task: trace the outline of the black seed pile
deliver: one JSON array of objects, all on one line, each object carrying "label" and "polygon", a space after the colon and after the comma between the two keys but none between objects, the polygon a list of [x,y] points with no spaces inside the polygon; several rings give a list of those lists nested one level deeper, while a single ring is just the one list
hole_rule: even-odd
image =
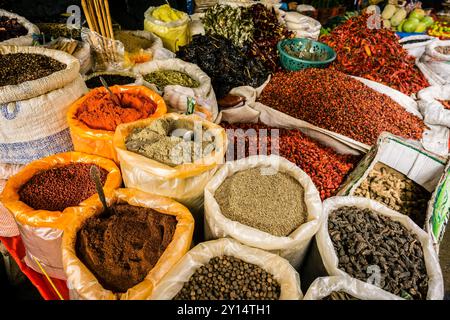
[{"label": "black seed pile", "polygon": [[104,79],[109,86],[118,85],[126,85],[134,83],[136,79],[132,77],[118,74],[102,74],[93,77],[85,81],[87,87],[90,89],[98,88],[103,86],[101,82],[100,77],[104,78]]},{"label": "black seed pile", "polygon": [[66,68],[66,64],[60,62],[50,57],[41,54],[19,53],[13,53],[11,54],[4,54],[0,55],[0,86],[13,85],[17,85],[27,81],[31,81],[48,76],[55,72],[62,70]]},{"label": "black seed pile", "polygon": [[21,24],[17,21],[19,20],[15,18],[10,18],[6,16],[0,16],[0,41],[10,40],[8,39],[20,37],[28,34],[28,30]]},{"label": "black seed pile", "polygon": [[341,291],[333,291],[331,294],[321,299],[324,300],[361,300],[357,298],[356,298],[349,294],[345,292]]},{"label": "black seed pile", "polygon": [[428,291],[428,279],[423,250],[417,237],[406,229],[403,225],[368,209],[362,209],[355,207],[342,207],[330,213],[328,220],[328,230],[339,260],[338,267],[353,277],[366,282],[368,278],[375,279],[373,271],[379,268],[380,272],[380,288],[406,299],[425,299]]},{"label": "black seed pile", "polygon": [[199,268],[184,285],[180,291],[174,298],[174,300],[278,300],[280,295],[280,286],[273,276],[258,266],[247,263],[237,258],[229,256],[221,256],[213,258],[205,265]]}]

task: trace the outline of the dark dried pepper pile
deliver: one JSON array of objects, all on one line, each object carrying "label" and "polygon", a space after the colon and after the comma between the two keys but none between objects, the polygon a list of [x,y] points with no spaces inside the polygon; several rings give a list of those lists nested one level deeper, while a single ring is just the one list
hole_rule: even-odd
[{"label": "dark dried pepper pile", "polygon": [[368,209],[362,209],[355,207],[340,207],[329,214],[328,225],[329,234],[339,261],[338,268],[346,272],[351,276],[365,282],[372,274],[369,268],[374,270],[380,268],[380,288],[406,299],[426,299],[428,290],[428,279],[423,250],[420,242],[416,236],[400,223],[392,220],[388,217],[380,215]]},{"label": "dark dried pepper pile", "polygon": [[10,40],[8,39],[20,37],[28,34],[28,30],[21,24],[17,21],[19,20],[15,18],[10,18],[6,16],[1,16],[0,19],[0,41]]},{"label": "dark dried pepper pile", "polygon": [[264,83],[267,79],[269,72],[259,59],[249,58],[248,52],[248,48],[239,48],[235,46],[228,40],[222,38],[210,36],[195,35],[190,44],[181,48],[177,54],[180,59],[196,64],[211,78],[214,90],[218,99],[223,98],[232,88],[240,86],[247,86],[258,87]]}]

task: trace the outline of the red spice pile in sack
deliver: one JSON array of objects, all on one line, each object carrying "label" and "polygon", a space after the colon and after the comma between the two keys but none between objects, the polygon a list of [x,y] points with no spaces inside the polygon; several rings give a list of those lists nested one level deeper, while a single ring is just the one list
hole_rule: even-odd
[{"label": "red spice pile in sack", "polygon": [[383,130],[405,138],[420,140],[425,129],[423,121],[407,111],[400,105],[386,95],[379,93],[357,80],[340,72],[329,69],[315,69],[311,68],[296,72],[281,72],[274,74],[270,81],[263,91],[259,99],[261,103],[294,117],[308,122],[314,125],[343,135],[369,145],[374,145]]},{"label": "red spice pile in sack", "polygon": [[[236,160],[244,156],[239,154],[238,150],[237,141],[243,141],[242,134],[245,136],[245,157],[249,156],[251,150],[253,155],[268,155],[272,153],[271,134],[271,130],[279,130],[278,143],[279,149],[278,151],[279,155],[294,163],[309,175],[317,188],[323,200],[334,195],[339,187],[343,182],[348,173],[353,169],[361,157],[359,156],[338,154],[331,148],[324,146],[305,135],[299,129],[282,129],[272,128],[262,124],[254,124],[250,123],[242,124],[230,124],[225,123],[221,124],[224,128],[233,130],[240,129],[244,130],[243,132],[227,130],[229,145],[227,159],[232,158]],[[257,135],[246,135],[247,129],[255,129]],[[267,130],[267,134],[260,136],[259,130]],[[255,146],[257,150],[251,148],[250,145]],[[234,154],[229,155],[233,150]],[[259,144],[257,139],[261,139]]]},{"label": "red spice pile in sack", "polygon": [[[96,193],[95,183],[90,177],[90,172],[91,164],[83,163],[76,163],[43,171],[35,175],[23,185],[19,191],[20,200],[29,206],[36,210],[62,211],[69,207],[77,206],[84,201]],[[99,170],[102,184],[106,182],[108,172],[104,169],[96,166]]]},{"label": "red spice pile in sack", "polygon": [[321,41],[327,44],[335,50],[337,54],[336,60],[330,67],[348,74],[361,77],[381,83],[400,91],[406,95],[410,95],[419,91],[424,88],[429,86],[428,82],[420,71],[415,65],[415,58],[409,55],[407,51],[400,45],[398,36],[392,31],[382,28],[369,29],[367,20],[369,15],[362,15],[348,20],[348,21],[334,29],[333,32],[320,38]]}]

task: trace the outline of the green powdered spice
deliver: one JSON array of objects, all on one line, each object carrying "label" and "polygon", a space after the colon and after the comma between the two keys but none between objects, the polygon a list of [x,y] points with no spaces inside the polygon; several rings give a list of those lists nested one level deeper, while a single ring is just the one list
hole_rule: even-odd
[{"label": "green powdered spice", "polygon": [[151,40],[131,34],[132,33],[121,31],[119,31],[115,33],[115,40],[118,40],[123,43],[124,47],[126,51],[131,53],[136,52],[142,49],[147,49],[151,47],[153,43]]},{"label": "green powdered spice", "polygon": [[194,142],[195,137],[191,139],[183,134],[190,131],[194,133],[193,137],[203,136],[205,129],[201,126],[194,126],[194,122],[182,119],[178,120],[172,119],[159,119],[152,122],[149,126],[142,128],[135,128],[126,140],[126,144],[127,150],[134,152],[164,164],[171,166],[175,166],[187,163],[191,163],[211,153],[214,149],[214,141],[208,141]]},{"label": "green powdered spice", "polygon": [[163,70],[159,71],[153,72],[144,76],[144,79],[148,82],[156,85],[161,92],[168,85],[179,85],[184,87],[195,88],[199,87],[199,82],[193,79],[188,75],[182,72],[173,70]]},{"label": "green powdered spice", "polygon": [[229,219],[274,235],[282,237],[290,234],[307,220],[306,206],[304,200],[304,189],[298,181],[288,174],[283,172],[274,173],[271,169],[258,168],[254,168],[239,172],[227,178],[215,192],[215,197],[221,209],[222,214]]}]

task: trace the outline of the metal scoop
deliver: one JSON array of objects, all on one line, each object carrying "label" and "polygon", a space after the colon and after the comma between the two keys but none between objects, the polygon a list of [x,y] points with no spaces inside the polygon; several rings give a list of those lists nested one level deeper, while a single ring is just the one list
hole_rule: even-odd
[{"label": "metal scoop", "polygon": [[111,90],[106,82],[103,77],[100,76],[99,78],[101,82],[104,87],[109,93],[111,97],[111,98],[116,105],[121,107],[121,104],[119,99]]},{"label": "metal scoop", "polygon": [[108,207],[100,178],[100,174],[99,169],[95,166],[91,166],[90,171],[90,175],[95,184],[97,192],[102,203],[104,210],[104,212],[109,212],[109,208]]}]

